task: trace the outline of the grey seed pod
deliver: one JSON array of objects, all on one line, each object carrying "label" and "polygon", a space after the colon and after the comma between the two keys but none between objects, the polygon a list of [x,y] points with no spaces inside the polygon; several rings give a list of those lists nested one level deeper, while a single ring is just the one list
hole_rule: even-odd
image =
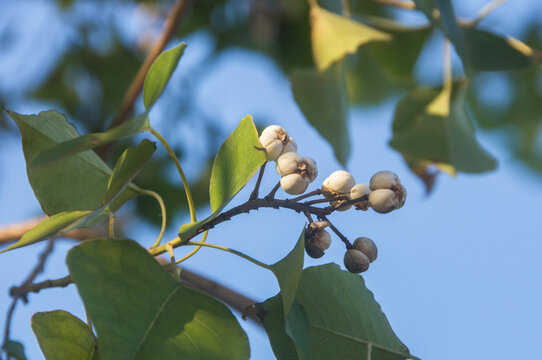
[{"label": "grey seed pod", "polygon": [[360,237],[356,239],[355,240],[353,244],[354,249],[358,250],[365,254],[372,264],[377,258],[378,252],[376,245],[373,240],[367,237]]},{"label": "grey seed pod", "polygon": [[318,247],[324,251],[328,249],[330,247],[331,243],[331,236],[328,231],[324,229],[320,229],[313,232],[310,238],[310,244],[314,246]]},{"label": "grey seed pod", "polygon": [[397,186],[401,185],[399,178],[396,174],[390,171],[380,171],[375,173],[370,180],[369,186],[371,190],[384,189],[391,189]]},{"label": "grey seed pod", "polygon": [[306,253],[311,257],[317,259],[317,258],[321,258],[325,253],[323,250],[316,246],[310,245],[310,244],[305,247],[305,249]]},{"label": "grey seed pod", "polygon": [[396,196],[395,192],[389,189],[379,189],[372,191],[369,195],[369,204],[373,209],[375,211],[379,213],[385,214],[390,212],[396,208],[398,204],[398,200]]},{"label": "grey seed pod", "polygon": [[366,255],[360,251],[355,249],[350,249],[346,251],[344,258],[344,264],[347,270],[352,273],[357,274],[367,271],[369,267],[370,261]]},{"label": "grey seed pod", "polygon": [[324,181],[322,185],[322,190],[325,197],[331,199],[338,194],[344,195],[345,194],[350,194],[351,188],[355,185],[355,181],[352,175],[346,171],[342,170],[334,172],[327,177]]},{"label": "grey seed pod", "polygon": [[261,145],[266,149],[267,159],[268,161],[272,161],[276,160],[283,150],[283,146],[288,142],[288,135],[286,131],[281,127],[277,125],[270,125],[263,130],[259,138]]},{"label": "grey seed pod", "polygon": [[294,152],[287,152],[279,156],[276,161],[276,168],[277,172],[281,175],[288,175],[294,173],[299,172],[300,166],[304,164],[304,160],[302,156]]},{"label": "grey seed pod", "polygon": [[396,196],[398,200],[398,204],[395,209],[396,210],[402,208],[406,201],[407,193],[406,189],[402,184],[395,189]]}]

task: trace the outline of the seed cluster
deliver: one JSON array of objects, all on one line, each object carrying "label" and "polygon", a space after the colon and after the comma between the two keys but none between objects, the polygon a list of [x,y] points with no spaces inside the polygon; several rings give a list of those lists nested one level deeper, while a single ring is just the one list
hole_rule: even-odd
[{"label": "seed cluster", "polygon": [[[356,183],[354,177],[348,172],[341,169],[332,173],[323,181],[320,192],[325,199],[313,201],[312,204],[323,201],[330,203],[329,214],[333,211],[346,211],[354,206],[356,210],[367,211],[370,207],[376,212],[385,214],[403,207],[407,194],[397,175],[390,171],[379,171],[372,176],[368,185],[363,183]],[[264,129],[259,139],[266,152],[268,161],[276,161],[276,172],[281,175],[280,186],[286,193],[293,195],[303,194],[318,175],[317,165],[313,159],[299,155],[295,141],[289,136],[285,129],[277,125],[271,125]],[[376,260],[378,252],[375,242],[367,237],[358,237],[352,245],[328,220],[326,216],[319,215],[320,221],[314,221],[309,217],[310,223],[305,232],[305,249],[307,254],[314,258],[322,257],[331,244],[331,236],[325,227],[330,227],[341,239],[346,244],[347,250],[344,256],[344,264],[347,270],[353,273],[360,273],[368,270],[370,263]]]}]

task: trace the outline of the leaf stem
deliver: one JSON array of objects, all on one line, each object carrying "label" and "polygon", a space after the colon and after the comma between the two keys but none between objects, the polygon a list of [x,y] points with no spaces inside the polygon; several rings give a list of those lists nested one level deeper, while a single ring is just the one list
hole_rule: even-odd
[{"label": "leaf stem", "polygon": [[109,238],[114,239],[115,235],[114,224],[115,220],[115,216],[113,212],[109,211],[111,212],[108,212],[109,218],[109,225],[108,229],[109,233]]},{"label": "leaf stem", "polygon": [[231,253],[241,257],[251,262],[256,265],[266,269],[271,269],[271,266],[257,260],[239,251],[222,246],[214,244],[199,242],[190,241],[185,244],[182,245],[186,245],[203,246],[212,248],[217,249]]},{"label": "leaf stem", "polygon": [[179,278],[178,276],[176,263],[173,248],[170,244],[166,244],[166,248],[169,254],[170,258],[170,264],[171,274],[174,278],[178,280]]},{"label": "leaf stem", "polygon": [[329,222],[329,226],[332,230],[343,242],[348,250],[353,248],[353,246],[349,240],[340,232],[326,216],[324,216],[320,218],[322,219],[320,220],[324,220],[328,222]]},{"label": "leaf stem", "polygon": [[142,194],[150,196],[156,199],[159,204],[161,210],[162,220],[161,229],[158,237],[156,241],[152,246],[151,248],[153,248],[159,246],[163,237],[163,235],[165,231],[167,218],[166,209],[164,202],[161,196],[157,193],[151,190],[147,190],[141,189],[140,191]]},{"label": "leaf stem", "polygon": [[477,14],[476,18],[472,20],[472,25],[475,26],[492,12],[501,5],[505,3],[508,0],[493,0],[493,1],[487,4],[480,9]]},{"label": "leaf stem", "polygon": [[[200,245],[199,245],[189,253],[182,258],[177,261],[176,263],[179,264],[185,261],[194,255],[200,250],[202,246]],[[201,242],[204,243],[206,242],[208,235],[208,231],[209,230],[205,231],[202,237]]]}]

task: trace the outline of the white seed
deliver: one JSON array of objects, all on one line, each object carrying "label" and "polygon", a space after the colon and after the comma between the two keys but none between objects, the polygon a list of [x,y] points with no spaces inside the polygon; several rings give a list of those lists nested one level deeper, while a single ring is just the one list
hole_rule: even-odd
[{"label": "white seed", "polygon": [[266,150],[267,156],[267,160],[272,161],[276,160],[281,153],[283,149],[284,144],[286,144],[288,140],[288,135],[286,131],[281,127],[277,125],[272,125],[265,128],[259,138],[260,143]]},{"label": "white seed", "polygon": [[357,199],[369,194],[371,191],[368,185],[364,184],[356,184],[356,185],[352,187],[350,193],[350,197],[352,200]]},{"label": "white seed", "polygon": [[306,171],[310,182],[313,182],[316,178],[318,174],[318,170],[316,162],[311,158],[309,157],[304,157],[303,160],[306,166]]},{"label": "white seed", "polygon": [[355,185],[355,181],[352,175],[346,171],[340,170],[332,173],[324,180],[323,185],[323,191],[325,192],[326,188],[334,192],[341,194],[350,194],[351,188]]},{"label": "white seed", "polygon": [[288,152],[284,153],[278,157],[276,163],[276,167],[277,173],[284,176],[290,174],[297,172],[304,161],[303,157],[298,154],[294,152]]},{"label": "white seed", "polygon": [[311,239],[311,245],[315,246],[319,248],[324,251],[328,249],[330,247],[331,243],[331,236],[328,231],[322,229],[314,232]]},{"label": "white seed", "polygon": [[384,189],[391,189],[400,185],[401,185],[400,181],[397,175],[390,171],[380,171],[375,173],[370,180],[369,186],[371,190]]},{"label": "white seed", "polygon": [[309,179],[299,174],[295,173],[293,174],[289,174],[282,177],[280,181],[280,185],[285,192],[292,195],[297,195],[305,192],[309,185]]},{"label": "white seed", "polygon": [[289,152],[293,152],[296,153],[297,151],[297,145],[293,138],[289,137],[288,138],[287,142],[283,147],[282,154]]},{"label": "white seed", "polygon": [[398,204],[398,200],[395,194],[392,190],[388,189],[378,189],[373,191],[369,195],[369,204],[373,209],[375,211],[379,213],[388,213],[395,209]]},{"label": "white seed", "polygon": [[367,237],[359,237],[354,241],[353,245],[354,249],[358,250],[365,254],[367,256],[371,263],[375,261],[377,257],[378,253],[378,251],[376,245],[373,240]]},{"label": "white seed", "polygon": [[366,255],[360,251],[355,249],[350,249],[345,253],[344,260],[344,264],[346,268],[349,272],[357,274],[368,270],[370,265],[370,261]]}]

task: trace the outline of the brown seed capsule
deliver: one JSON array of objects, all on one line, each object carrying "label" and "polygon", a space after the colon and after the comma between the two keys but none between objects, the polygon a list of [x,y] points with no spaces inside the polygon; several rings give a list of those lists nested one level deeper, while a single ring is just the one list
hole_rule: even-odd
[{"label": "brown seed capsule", "polygon": [[379,189],[372,191],[369,195],[369,204],[373,209],[375,211],[383,214],[388,213],[394,210],[397,206],[399,202],[394,191],[389,189]]},{"label": "brown seed capsule", "polygon": [[344,260],[344,264],[347,270],[352,273],[359,274],[369,269],[370,261],[366,255],[360,251],[355,249],[350,249],[345,253]]},{"label": "brown seed capsule", "polygon": [[390,171],[379,171],[373,175],[370,181],[369,185],[371,190],[384,189],[391,189],[397,186],[401,185],[399,178],[396,174]]},{"label": "brown seed capsule", "polygon": [[377,258],[378,252],[376,245],[373,240],[367,237],[359,237],[354,241],[353,245],[354,249],[358,250],[365,254],[372,264]]}]

